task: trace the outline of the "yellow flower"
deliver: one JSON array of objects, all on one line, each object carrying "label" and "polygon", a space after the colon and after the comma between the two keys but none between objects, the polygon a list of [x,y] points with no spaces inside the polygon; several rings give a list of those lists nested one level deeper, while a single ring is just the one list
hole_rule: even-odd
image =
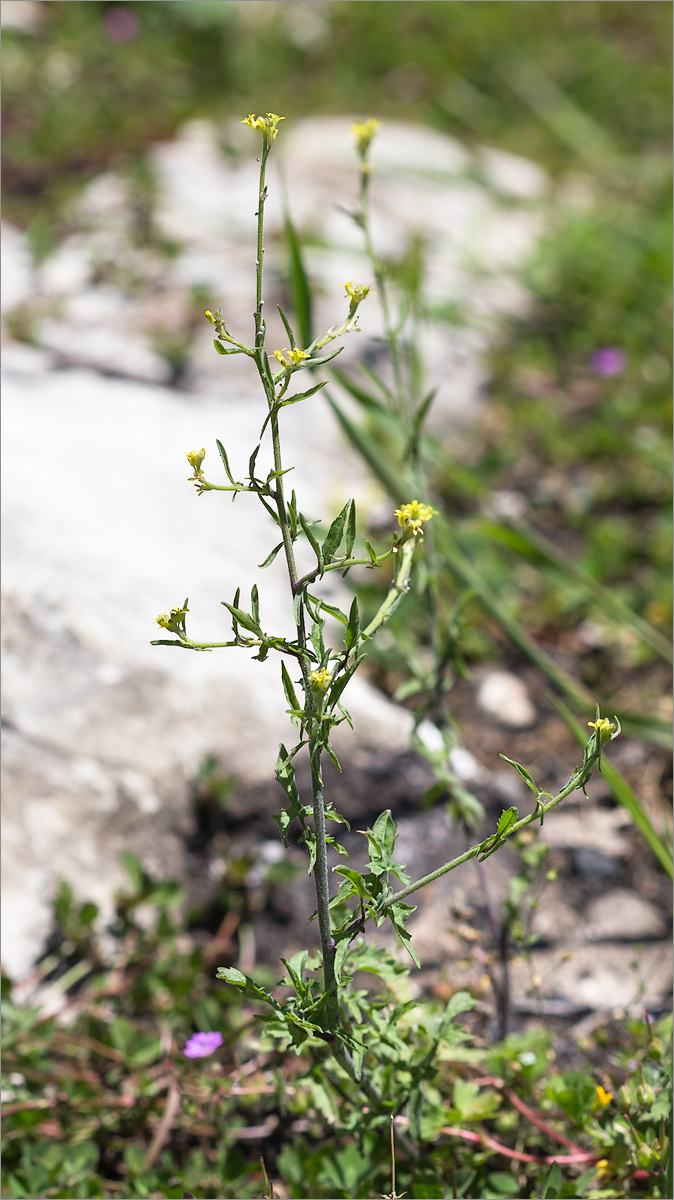
[{"label": "yellow flower", "polygon": [[394,511],[400,526],[404,533],[423,536],[423,525],[435,515],[437,515],[437,511],[430,506],[415,500]]},{"label": "yellow flower", "polygon": [[199,474],[201,469],[202,464],[205,457],[205,448],[203,448],[199,451],[185,452],[191,467],[193,468],[195,475]]},{"label": "yellow flower", "polygon": [[281,366],[289,370],[293,367],[299,365],[302,361],[310,358],[310,354],[306,351],[297,348],[290,350],[283,348],[274,351],[274,356]]},{"label": "yellow flower", "polygon": [[309,683],[315,691],[321,693],[325,691],[332,679],[331,673],[325,668],[321,668],[310,673],[309,678]]},{"label": "yellow flower", "polygon": [[613,1094],[605,1091],[605,1089],[600,1085],[596,1085],[596,1096],[592,1105],[593,1110],[601,1110],[611,1103],[613,1099]]},{"label": "yellow flower", "polygon": [[351,300],[351,306],[354,310],[368,295],[371,289],[368,285],[355,285],[353,281],[349,281],[344,284],[347,297]]},{"label": "yellow flower", "polygon": [[595,1170],[600,1181],[605,1181],[611,1174],[610,1164],[608,1159],[600,1159],[595,1165]]},{"label": "yellow flower", "polygon": [[184,607],[180,608],[175,607],[171,609],[170,614],[164,613],[160,614],[153,623],[157,623],[161,627],[166,629],[182,638],[185,637],[185,618],[188,610],[186,601]]},{"label": "yellow flower", "polygon": [[362,158],[366,155],[370,144],[377,132],[379,125],[379,121],[373,117],[364,122],[357,122],[352,125],[351,130],[356,139],[356,145],[358,153]]},{"label": "yellow flower", "polygon": [[588,726],[594,729],[597,734],[600,746],[610,740],[616,729],[616,725],[606,718],[599,718],[593,722],[588,722]]},{"label": "yellow flower", "polygon": [[262,133],[270,143],[274,141],[278,133],[278,122],[286,118],[275,113],[268,113],[264,116],[256,116],[252,114],[240,122],[249,126],[249,127]]}]

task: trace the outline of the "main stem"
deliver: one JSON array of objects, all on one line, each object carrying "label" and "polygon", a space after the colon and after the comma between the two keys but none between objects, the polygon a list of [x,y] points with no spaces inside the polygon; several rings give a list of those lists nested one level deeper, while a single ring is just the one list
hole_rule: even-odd
[{"label": "main stem", "polygon": [[[311,714],[308,727],[312,785],[312,798],[316,855],[314,878],[323,966],[324,988],[327,997],[326,1014],[330,1030],[335,1030],[339,1022],[336,979],[334,966],[335,950],[331,926],[329,880],[320,739],[320,713],[316,705],[309,680],[310,666],[306,651],[306,637],[303,597],[300,593],[296,625],[299,656],[306,698]],[[274,497],[281,531],[292,597],[297,593],[298,574],[284,493],[278,412],[272,410],[276,397],[269,373],[264,348],[265,325],[262,316],[263,299],[264,209],[266,197],[265,172],[269,146],[265,135],[260,165],[259,199],[257,220],[256,296],[255,329],[256,362],[271,413],[270,422],[276,478]]]}]

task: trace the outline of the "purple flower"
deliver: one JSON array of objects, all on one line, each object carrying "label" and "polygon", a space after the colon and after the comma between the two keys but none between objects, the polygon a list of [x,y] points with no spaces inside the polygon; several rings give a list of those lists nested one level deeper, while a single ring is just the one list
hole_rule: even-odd
[{"label": "purple flower", "polygon": [[591,356],[589,365],[594,374],[606,378],[622,374],[626,366],[626,357],[623,351],[618,347],[601,347]]},{"label": "purple flower", "polygon": [[197,1032],[187,1042],[183,1053],[185,1057],[192,1058],[197,1058],[204,1057],[212,1053],[222,1044],[223,1040],[222,1034],[218,1032]]},{"label": "purple flower", "polygon": [[133,39],[138,33],[140,26],[137,16],[131,11],[120,6],[113,6],[105,12],[102,20],[105,31],[108,37],[115,42],[123,43]]}]

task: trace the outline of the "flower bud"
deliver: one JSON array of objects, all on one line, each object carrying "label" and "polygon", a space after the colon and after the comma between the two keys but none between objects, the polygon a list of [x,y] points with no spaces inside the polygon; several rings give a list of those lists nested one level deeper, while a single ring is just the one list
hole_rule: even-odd
[{"label": "flower bud", "polygon": [[636,1090],[636,1096],[637,1102],[641,1107],[650,1108],[655,1100],[655,1093],[653,1088],[647,1084],[640,1084]]},{"label": "flower bud", "polygon": [[652,1166],[654,1158],[654,1154],[652,1149],[648,1145],[644,1144],[639,1149],[636,1156],[636,1160],[639,1167],[643,1169],[648,1169]]},{"label": "flower bud", "polygon": [[647,1054],[649,1058],[657,1062],[661,1062],[664,1052],[664,1047],[662,1042],[659,1038],[654,1037],[649,1044],[647,1048]]}]

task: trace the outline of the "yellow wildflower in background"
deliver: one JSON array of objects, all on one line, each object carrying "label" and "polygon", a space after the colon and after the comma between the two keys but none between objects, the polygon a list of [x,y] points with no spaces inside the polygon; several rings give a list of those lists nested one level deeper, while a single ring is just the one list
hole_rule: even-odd
[{"label": "yellow wildflower in background", "polygon": [[592,1106],[593,1110],[601,1110],[610,1104],[613,1099],[613,1094],[606,1091],[601,1085],[597,1085],[596,1090],[596,1096]]},{"label": "yellow wildflower in background", "polygon": [[414,536],[423,535],[423,525],[437,514],[437,510],[426,504],[415,500],[394,511],[402,531]]},{"label": "yellow wildflower in background", "polygon": [[310,354],[306,351],[297,348],[290,350],[283,348],[274,351],[274,356],[281,366],[287,369],[299,365],[302,361],[310,358]]},{"label": "yellow wildflower in background", "polygon": [[357,150],[360,155],[364,157],[373,139],[376,135],[380,123],[376,118],[371,118],[364,122],[357,122],[352,125],[351,130],[356,139]]}]

